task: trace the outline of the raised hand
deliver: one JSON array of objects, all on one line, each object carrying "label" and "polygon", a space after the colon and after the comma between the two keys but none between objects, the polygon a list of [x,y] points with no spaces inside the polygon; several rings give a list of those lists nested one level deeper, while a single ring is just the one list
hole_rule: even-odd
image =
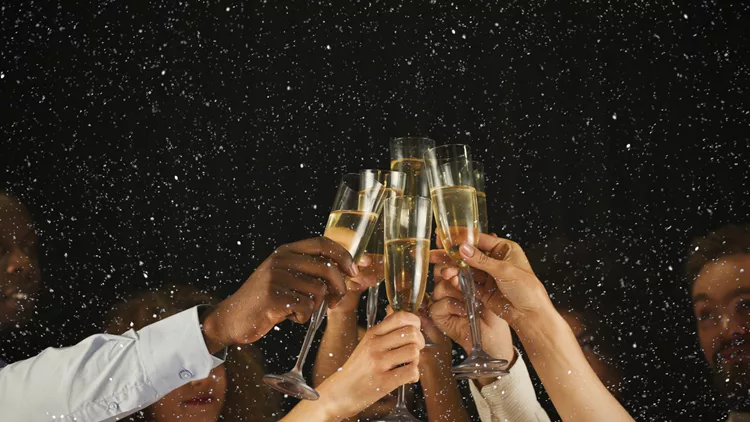
[{"label": "raised hand", "polygon": [[[534,274],[521,247],[513,241],[485,234],[479,234],[478,247],[463,244],[459,251],[465,261],[474,271],[478,298],[483,305],[512,325],[521,318],[535,313],[541,309],[549,309],[551,303],[544,287]],[[449,280],[457,276],[459,271],[444,251],[431,251],[431,262],[440,266],[442,278]]]},{"label": "raised hand", "polygon": [[286,319],[302,324],[309,320],[313,312],[321,303],[324,298],[328,298],[330,307],[336,307],[347,291],[344,278],[357,276],[359,271],[348,251],[337,243],[324,237],[317,237],[281,246],[268,257],[253,273],[238,291],[211,310],[204,319],[204,333],[209,350],[218,350],[226,345],[251,343],[258,340],[274,326]]},{"label": "raised hand", "polygon": [[424,346],[424,339],[420,331],[420,319],[415,315],[404,312],[396,312],[388,316],[380,323],[367,332],[342,368],[317,387],[320,397],[319,401],[303,401],[282,421],[314,420],[337,421],[354,416],[403,384],[413,383],[419,380],[419,369],[420,353]]},{"label": "raised hand", "polygon": [[[447,280],[442,277],[442,270],[446,267],[436,266],[434,275],[436,284],[432,297],[434,302],[429,308],[430,317],[438,328],[462,347],[469,353],[472,349],[472,344],[468,318],[463,294],[460,289],[458,279],[454,276]],[[484,349],[491,357],[505,359],[512,363],[514,355],[511,332],[508,323],[480,303],[477,310],[480,321],[480,329],[482,333]]]}]

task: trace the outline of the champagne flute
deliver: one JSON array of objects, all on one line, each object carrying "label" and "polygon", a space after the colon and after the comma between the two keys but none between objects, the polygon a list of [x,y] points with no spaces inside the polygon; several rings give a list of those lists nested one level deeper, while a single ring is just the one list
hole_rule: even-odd
[{"label": "champagne flute", "polygon": [[[384,208],[385,270],[387,296],[394,311],[418,312],[425,293],[429,268],[429,254],[432,223],[431,200],[423,197],[405,196],[387,199]],[[408,410],[405,400],[406,384],[399,387],[396,407],[389,415],[379,420],[379,422],[395,421],[404,422],[418,421]]]},{"label": "champagne flute", "polygon": [[483,163],[478,161],[472,161],[472,169],[473,173],[477,198],[478,224],[479,232],[487,234],[489,232],[488,225],[487,200],[485,188],[485,171]]},{"label": "champagne flute", "polygon": [[[429,187],[427,178],[425,174],[425,164],[424,157],[427,150],[435,147],[435,141],[426,137],[400,137],[391,139],[390,143],[391,169],[403,172],[406,176],[406,180],[404,190],[404,195],[411,196],[429,197]],[[423,332],[425,339],[425,347],[431,348],[440,346],[432,340]]]},{"label": "champagne flute", "polygon": [[433,209],[437,225],[437,233],[440,237],[446,251],[459,267],[459,280],[461,289],[464,294],[472,340],[472,349],[470,354],[464,361],[453,368],[454,373],[465,373],[467,378],[477,378],[507,374],[503,368],[508,364],[507,360],[491,358],[483,349],[476,306],[476,296],[474,282],[469,266],[462,259],[459,250],[461,244],[466,243],[476,246],[479,232],[478,223],[477,198],[471,160],[470,148],[465,145],[454,144],[431,148],[425,155]]},{"label": "champagne flute", "polygon": [[[376,226],[386,193],[385,186],[375,180],[366,190],[361,188],[359,174],[351,173],[342,177],[326,227],[324,236],[342,245],[351,255],[355,263],[359,260]],[[264,382],[272,388],[283,393],[299,399],[316,400],[320,397],[318,392],[306,383],[301,372],[315,334],[320,326],[328,308],[326,298],[313,314],[297,362],[292,370],[282,375],[268,374],[264,376]]]},{"label": "champagne flute", "polygon": [[[483,163],[476,161],[472,161],[472,167],[477,195],[478,227],[480,233],[488,233],[488,219],[485,184],[485,173]],[[477,378],[475,377],[473,372],[458,373],[454,376],[457,380]]]},{"label": "champagne flute", "polygon": [[[371,266],[374,270],[377,281],[375,285],[368,288],[367,303],[366,309],[367,313],[367,328],[368,330],[374,326],[377,313],[377,308],[379,296],[379,288],[380,284],[384,279],[384,249],[383,216],[381,214],[374,232],[365,248],[365,255],[369,257],[372,261]],[[398,171],[389,171],[368,169],[360,171],[360,183],[365,192],[375,182],[382,184],[386,187],[386,199],[395,196],[403,196],[405,180],[405,174]]]}]

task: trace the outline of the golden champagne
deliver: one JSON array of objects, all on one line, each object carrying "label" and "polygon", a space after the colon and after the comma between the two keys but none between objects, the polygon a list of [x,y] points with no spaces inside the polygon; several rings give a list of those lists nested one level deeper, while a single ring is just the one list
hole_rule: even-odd
[{"label": "golden champagne", "polygon": [[479,232],[484,233],[488,233],[488,226],[487,203],[486,192],[477,192],[477,200],[478,222],[478,226]]},{"label": "golden champagne", "polygon": [[428,190],[428,186],[426,176],[423,172],[425,165],[424,159],[412,158],[403,158],[405,159],[393,160],[391,163],[391,170],[403,172],[405,175],[404,194],[410,196],[426,196]]},{"label": "golden champagne", "polygon": [[437,233],[443,243],[444,248],[452,258],[458,261],[462,260],[458,249],[462,243],[476,245],[479,233],[477,197],[475,188],[468,186],[441,186],[430,190],[434,214],[437,221]]},{"label": "golden champagne", "polygon": [[372,212],[349,210],[337,210],[330,213],[325,231],[324,236],[338,243],[348,250],[356,263],[363,253],[366,245],[374,231],[377,224],[378,214]]},{"label": "golden champagne", "polygon": [[428,271],[430,243],[429,239],[404,238],[388,240],[385,244],[385,266],[386,290],[389,301],[394,309],[416,313],[420,306],[425,295]]}]

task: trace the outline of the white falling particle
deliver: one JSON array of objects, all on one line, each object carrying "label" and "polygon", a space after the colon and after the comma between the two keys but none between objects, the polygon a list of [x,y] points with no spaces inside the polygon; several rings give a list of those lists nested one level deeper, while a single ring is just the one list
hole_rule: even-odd
[{"label": "white falling particle", "polygon": [[687,14],[683,14],[684,19],[688,19],[688,15]]},{"label": "white falling particle", "polygon": [[630,150],[631,146],[631,144],[626,144],[626,149]]},{"label": "white falling particle", "polygon": [[570,370],[569,369],[568,374],[571,374],[573,372]]},{"label": "white falling particle", "polygon": [[304,163],[300,163],[300,168],[304,168]]},{"label": "white falling particle", "polygon": [[333,353],[329,353],[329,357],[333,357],[334,356]]},{"label": "white falling particle", "polygon": [[331,46],[329,45],[327,45],[326,48],[327,50],[331,50]]},{"label": "white falling particle", "polygon": [[633,343],[632,347],[635,348],[637,347],[636,343]]},{"label": "white falling particle", "polygon": [[139,261],[139,266],[143,266],[144,264],[144,262],[143,261]]},{"label": "white falling particle", "polygon": [[0,79],[4,79],[5,78],[5,74],[4,73],[0,73]]},{"label": "white falling particle", "polygon": [[228,13],[230,11],[230,7],[226,7],[225,11],[226,10]]},{"label": "white falling particle", "polygon": [[162,70],[161,75],[165,75],[166,74],[166,70]]},{"label": "white falling particle", "polygon": [[288,86],[286,87],[287,91],[291,91],[291,86]]},{"label": "white falling particle", "polygon": [[617,120],[617,113],[613,113],[612,118],[613,120]]},{"label": "white falling particle", "polygon": [[313,204],[312,207],[313,209],[317,209],[317,205],[315,204]]},{"label": "white falling particle", "polygon": [[668,270],[671,271],[673,271],[673,267],[670,265],[669,267],[668,265]]},{"label": "white falling particle", "polygon": [[455,34],[456,32],[453,28],[451,31],[452,34]]},{"label": "white falling particle", "polygon": [[241,245],[241,241],[237,241],[237,245]]},{"label": "white falling particle", "polygon": [[274,330],[276,331],[280,331],[281,330],[278,326],[274,326]]},{"label": "white falling particle", "polygon": [[179,180],[177,175],[175,175],[174,178],[177,182]]},{"label": "white falling particle", "polygon": [[144,271],[143,275],[145,279],[148,279],[148,273]]}]

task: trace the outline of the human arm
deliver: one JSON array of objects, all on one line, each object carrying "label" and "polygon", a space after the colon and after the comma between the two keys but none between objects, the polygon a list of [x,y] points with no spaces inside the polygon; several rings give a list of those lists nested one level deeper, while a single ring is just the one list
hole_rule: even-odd
[{"label": "human arm", "polygon": [[391,391],[404,384],[419,381],[419,370],[420,352],[424,346],[424,339],[419,329],[420,321],[415,315],[404,312],[396,312],[368,331],[341,369],[324,381],[317,389],[320,394],[319,400],[301,402],[287,415],[281,421],[286,422],[306,422],[310,420],[326,422],[337,422],[354,416],[371,405]]},{"label": "human arm", "polygon": [[9,365],[0,370],[0,406],[5,419],[23,421],[49,421],[54,416],[63,420],[76,420],[80,422],[92,422],[117,420],[146,407],[171,391],[189,382],[207,377],[210,371],[223,362],[210,354],[204,341],[195,307],[143,328],[137,332],[131,330],[121,335],[96,334],[71,347],[56,349],[50,348],[35,357]]},{"label": "human arm", "polygon": [[463,406],[461,394],[458,388],[457,382],[452,372],[452,342],[434,324],[424,310],[420,316],[423,330],[428,337],[438,344],[438,347],[424,349],[421,355],[419,366],[421,374],[420,381],[423,391],[429,422],[467,422],[471,419]]},{"label": "human arm", "polygon": [[348,252],[336,243],[324,238],[316,238],[282,246],[256,269],[246,282],[235,294],[207,312],[201,324],[195,309],[178,314],[146,327],[137,332],[131,331],[121,336],[101,334],[90,337],[75,346],[61,349],[48,349],[38,356],[4,367],[0,372],[0,408],[10,420],[49,421],[53,416],[86,422],[115,420],[147,406],[181,385],[207,376],[211,369],[222,362],[210,356],[228,345],[253,343],[278,323],[288,318],[302,323],[310,317],[313,307],[328,295],[334,307],[346,289],[339,267],[346,275],[354,276],[358,273]]},{"label": "human arm", "polygon": [[[513,341],[508,323],[479,302],[477,308],[483,341],[484,351],[492,357],[509,360],[508,374],[499,378],[493,377],[468,381],[481,420],[486,422],[515,421],[550,421],[548,416],[537,399],[534,388],[523,360],[513,346]],[[433,301],[429,309],[431,317],[439,329],[444,332],[468,352],[471,352],[472,344],[464,297],[459,287],[452,261],[442,251],[433,253],[435,288],[432,295]],[[481,287],[492,281],[486,273],[479,271],[472,271],[475,282]]]},{"label": "human arm", "polygon": [[374,273],[375,269],[371,267],[371,259],[361,259],[359,263],[360,267],[360,275],[349,280],[347,293],[335,309],[329,309],[327,313],[327,324],[316,357],[313,374],[313,382],[316,387],[343,366],[359,342],[358,337],[357,311],[362,291],[377,281]]},{"label": "human arm", "polygon": [[[461,245],[461,254],[466,263],[476,269],[491,275],[490,282],[476,288],[480,301],[489,309],[504,318],[519,336],[530,359],[562,420],[567,421],[629,421],[633,420],[615,398],[610,394],[589,365],[571,329],[554,308],[544,287],[534,274],[523,251],[516,243],[486,235],[480,235],[478,249],[470,245]],[[486,250],[491,256],[498,252],[504,258],[498,259],[481,252]],[[453,278],[452,274],[444,272],[444,277]]]},{"label": "human arm", "polygon": [[[486,422],[519,421],[548,422],[549,418],[537,399],[534,388],[523,360],[513,346],[508,324],[489,309],[480,306],[480,329],[482,330],[484,350],[493,357],[509,359],[508,374],[498,378],[486,378],[468,381],[481,420]],[[472,345],[468,326],[467,315],[462,294],[458,287],[443,279],[439,275],[441,268],[436,268],[436,279],[437,285],[433,294],[435,301],[430,308],[431,315],[439,326],[460,345],[470,353]]]}]

